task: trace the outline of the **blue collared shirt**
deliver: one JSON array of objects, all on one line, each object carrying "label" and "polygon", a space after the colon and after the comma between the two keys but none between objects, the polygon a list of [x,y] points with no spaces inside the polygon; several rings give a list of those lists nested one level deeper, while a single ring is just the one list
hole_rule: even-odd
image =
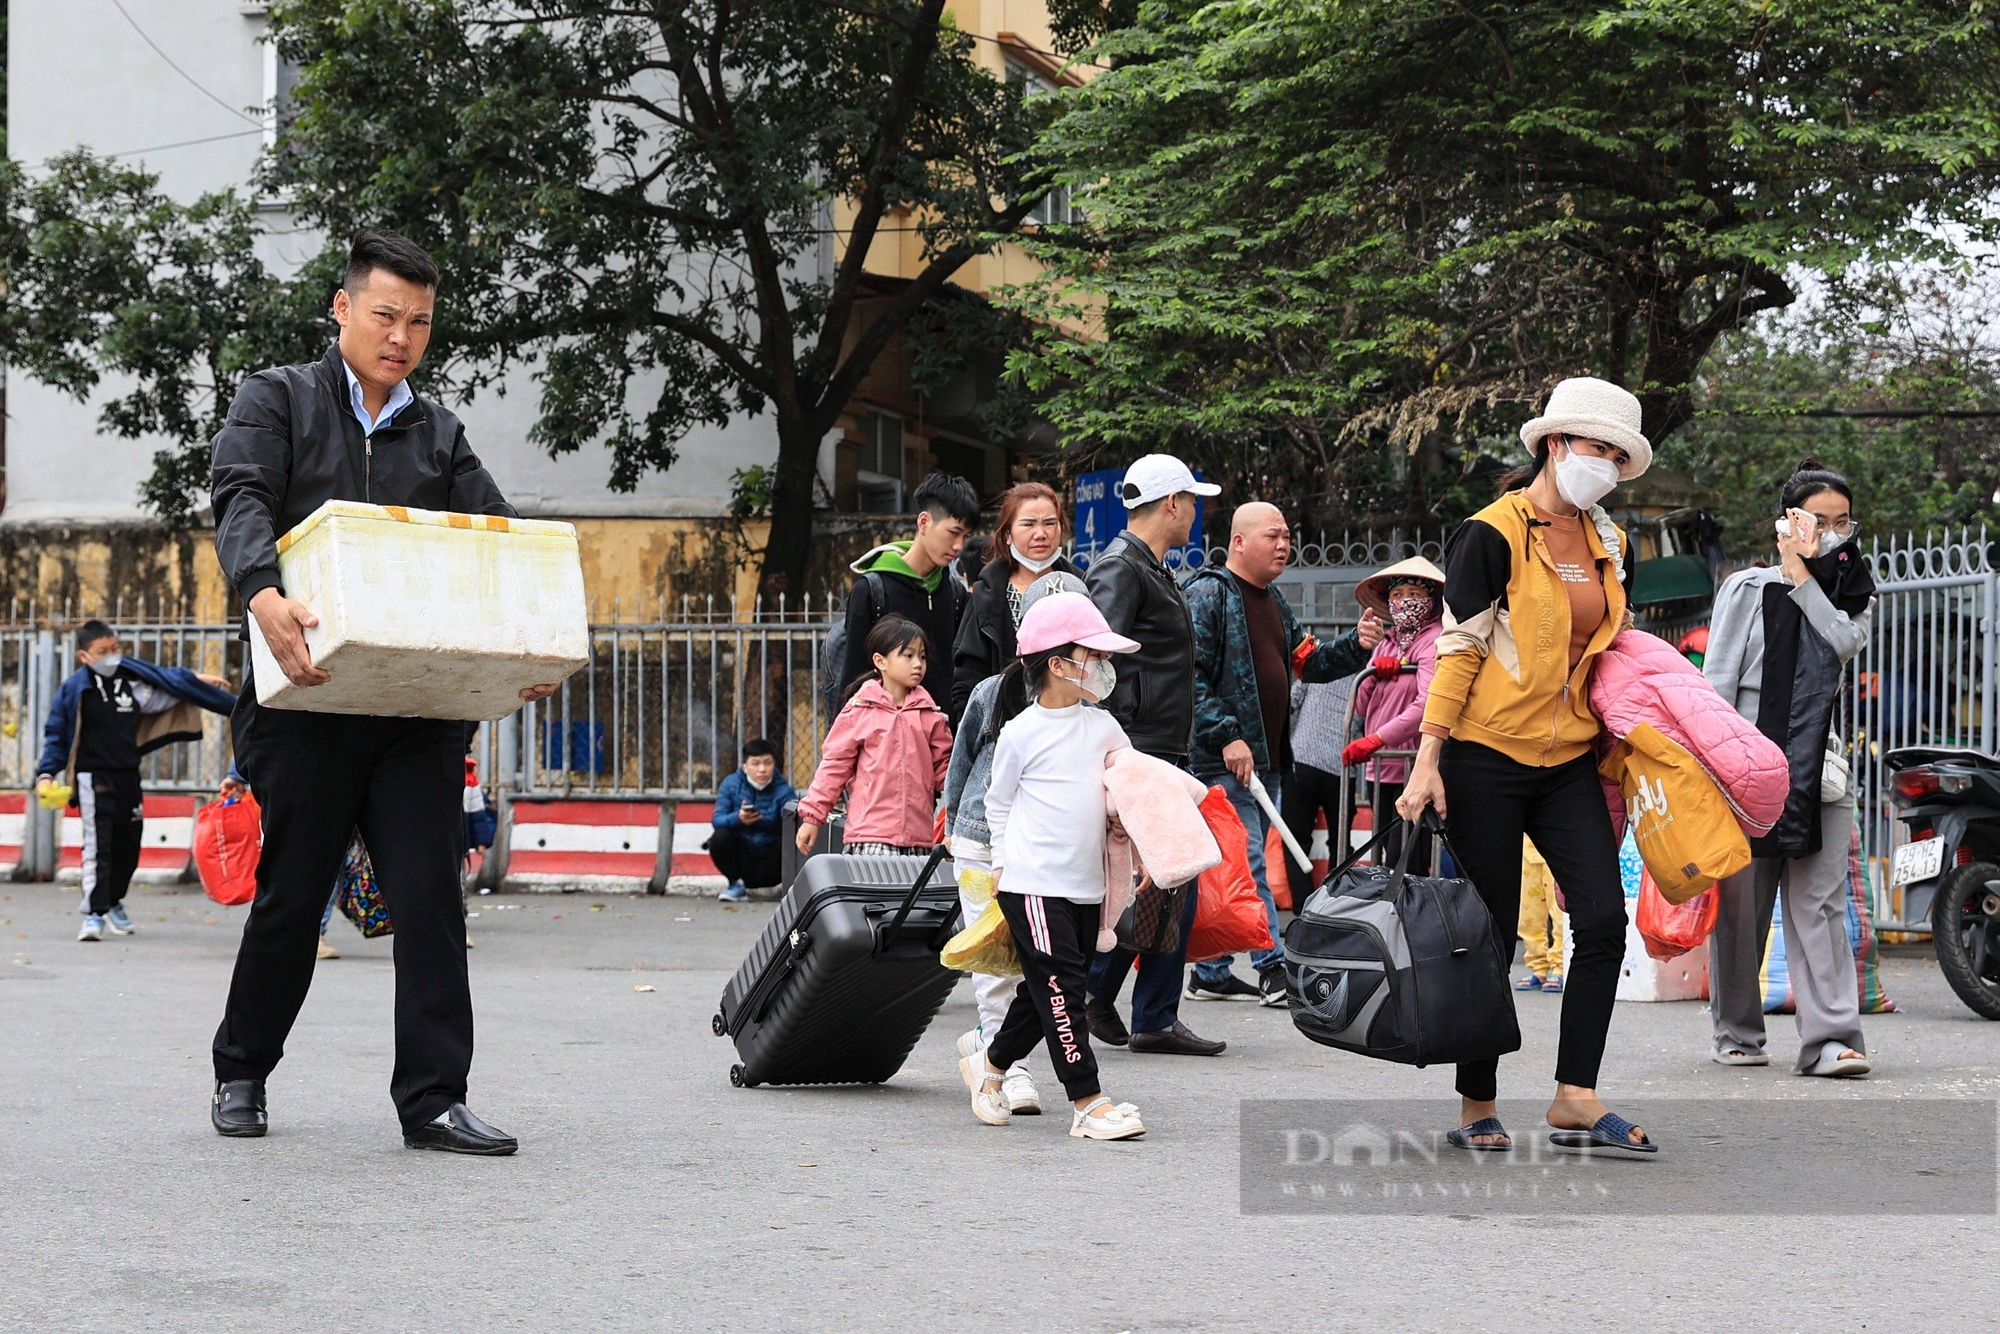
[{"label": "blue collared shirt", "polygon": [[398,412],[413,401],[414,396],[406,381],[399,382],[392,391],[380,416],[371,420],[364,405],[363,386],[343,356],[341,363],[349,385],[352,411],[369,437],[392,420]]}]

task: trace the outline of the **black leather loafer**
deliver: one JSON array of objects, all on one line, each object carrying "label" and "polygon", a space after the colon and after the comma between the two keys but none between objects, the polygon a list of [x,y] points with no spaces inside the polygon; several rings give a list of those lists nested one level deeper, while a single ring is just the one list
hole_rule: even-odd
[{"label": "black leather loafer", "polygon": [[1133,1033],[1129,1040],[1129,1050],[1138,1053],[1172,1054],[1204,1056],[1218,1055],[1226,1049],[1226,1042],[1201,1038],[1188,1029],[1185,1024],[1177,1020],[1169,1030]]},{"label": "black leather loafer", "polygon": [[267,1134],[266,1095],[264,1081],[260,1080],[217,1081],[212,1101],[211,1118],[215,1130],[225,1137],[261,1137]]},{"label": "black leather loafer", "polygon": [[451,1106],[442,1118],[405,1130],[405,1147],[484,1156],[503,1156],[515,1153],[518,1147],[517,1140],[484,1123],[463,1102]]},{"label": "black leather loafer", "polygon": [[1092,998],[1086,998],[1086,1020],[1089,1032],[1093,1040],[1107,1045],[1125,1047],[1130,1039],[1129,1031],[1112,1003]]}]

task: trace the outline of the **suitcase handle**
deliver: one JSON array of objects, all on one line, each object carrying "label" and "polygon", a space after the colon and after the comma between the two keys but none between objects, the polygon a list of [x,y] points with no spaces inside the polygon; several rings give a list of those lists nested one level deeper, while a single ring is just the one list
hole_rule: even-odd
[{"label": "suitcase handle", "polygon": [[880,948],[887,949],[896,943],[906,920],[939,864],[949,855],[948,845],[940,844],[934,847],[921,872],[894,917],[885,929]]}]

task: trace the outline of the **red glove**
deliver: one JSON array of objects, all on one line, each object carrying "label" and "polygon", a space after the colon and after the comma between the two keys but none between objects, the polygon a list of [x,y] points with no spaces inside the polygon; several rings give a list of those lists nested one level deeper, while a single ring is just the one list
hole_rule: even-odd
[{"label": "red glove", "polygon": [[1371,664],[1372,669],[1379,679],[1392,680],[1398,676],[1403,666],[1401,657],[1392,651],[1381,654],[1374,658]]},{"label": "red glove", "polygon": [[1367,760],[1383,747],[1384,741],[1379,735],[1370,734],[1350,742],[1343,750],[1341,758],[1344,767],[1359,764]]}]

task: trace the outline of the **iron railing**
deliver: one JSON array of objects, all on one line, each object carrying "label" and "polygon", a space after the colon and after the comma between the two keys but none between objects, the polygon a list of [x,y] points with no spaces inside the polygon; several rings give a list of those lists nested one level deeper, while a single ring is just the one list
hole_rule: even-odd
[{"label": "iron railing", "polygon": [[[782,763],[795,784],[809,780],[827,722],[823,690],[826,637],[845,607],[839,600],[812,600],[764,621],[754,608],[711,598],[637,608],[618,602],[592,620],[590,664],[551,698],[484,729],[477,746],[489,780],[521,795],[705,798],[736,764],[742,742],[761,735],[779,743]],[[1870,642],[1853,665],[1839,732],[1850,751],[1863,848],[1875,881],[1901,835],[1880,757],[1908,745],[1953,745],[1995,751],[1996,683],[2000,678],[2000,585],[1985,529],[1875,539],[1867,552],[1879,586]],[[19,791],[32,781],[49,700],[76,661],[71,618],[17,605],[0,630],[0,786]],[[1323,635],[1340,631],[1354,620],[1353,585],[1375,569],[1411,554],[1438,555],[1435,540],[1417,537],[1307,543],[1281,583],[1306,624]],[[232,624],[190,622],[147,607],[128,620],[113,608],[114,626],[132,655],[242,679],[246,649]],[[200,745],[169,747],[147,760],[145,782],[156,791],[212,791],[228,767],[226,720],[210,717]],[[1646,626],[1677,635],[1705,619],[1697,614]]]}]

